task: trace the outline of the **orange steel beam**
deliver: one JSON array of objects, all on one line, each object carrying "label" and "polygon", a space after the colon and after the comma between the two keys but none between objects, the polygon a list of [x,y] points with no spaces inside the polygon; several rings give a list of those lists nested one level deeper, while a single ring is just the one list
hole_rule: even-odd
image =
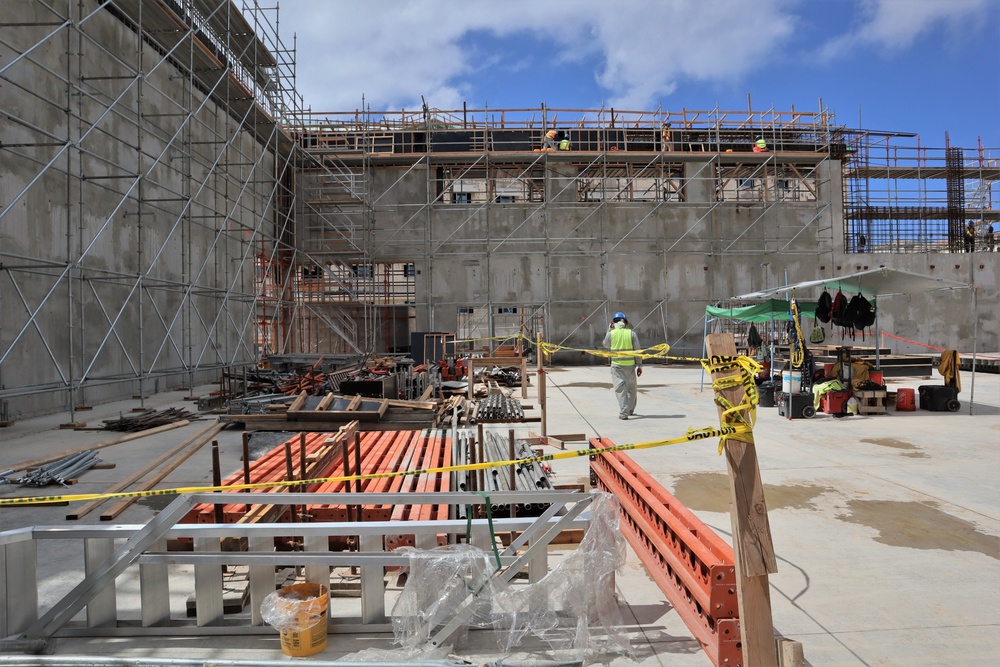
[{"label": "orange steel beam", "polygon": [[[320,455],[313,463],[310,469],[306,471],[307,478],[325,477],[336,473],[334,454],[343,451],[343,442],[353,440],[357,433],[357,422],[351,422],[340,429],[331,438],[325,434],[317,434],[312,438],[314,449],[318,447],[319,451],[326,452],[325,456]],[[254,515],[246,514],[238,522],[253,522],[276,521],[288,515],[290,508],[280,505],[258,505],[252,510]],[[271,490],[265,488],[264,492],[288,493],[291,487],[285,485]],[[309,488],[314,488],[316,484],[310,484]],[[295,475],[293,470],[289,475]]]},{"label": "orange steel beam", "polygon": [[[347,505],[317,504],[306,507],[315,521],[347,521]],[[364,432],[361,439],[361,460],[367,459],[373,449],[379,446],[380,437],[384,432]],[[317,493],[342,493],[350,490],[345,481],[341,479],[320,484],[316,490]],[[338,445],[338,461],[340,465],[340,469],[327,476],[336,477],[343,477],[342,446]],[[354,437],[348,440],[348,454],[352,472],[354,471]]]},{"label": "orange steel beam", "polygon": [[[614,452],[591,456],[591,468],[597,487],[616,496],[620,507],[622,532],[661,589],[715,665],[735,666],[742,663],[742,652],[732,548],[696,517],[654,479],[624,453]],[[613,447],[615,443],[605,438],[594,438],[590,440],[591,448]]]},{"label": "orange steel beam", "polygon": [[[324,433],[308,433],[305,438],[306,478],[328,477],[339,461],[339,449],[328,444],[332,434]],[[283,442],[249,465],[249,483],[258,484],[288,481]],[[210,504],[198,504],[188,514],[184,522],[214,523],[214,506]],[[246,504],[228,504],[223,507],[224,521],[233,522],[240,520],[246,512]],[[222,482],[223,486],[244,485],[244,471],[240,470],[230,475]],[[287,440],[292,443],[293,452],[298,453],[302,436],[297,435]],[[262,493],[279,492],[286,487],[273,487],[252,491]],[[307,487],[308,492],[316,490],[317,485],[313,484]],[[347,437],[339,433],[331,437]],[[242,491],[235,488],[233,492]]]},{"label": "orange steel beam", "polygon": [[[305,437],[306,441],[306,458],[313,460],[307,464],[306,478],[327,476],[337,463],[339,452],[329,446],[330,433],[306,433]],[[258,475],[252,474],[251,480],[255,483],[280,482],[289,481],[284,453],[285,443],[269,452],[270,463]],[[226,521],[241,521],[245,518],[244,504],[226,505]],[[290,491],[292,487],[284,486],[251,490],[255,493],[281,493]],[[293,452],[300,446],[301,436],[294,436],[286,442],[291,444]],[[259,509],[253,512],[257,515],[257,520],[265,520]],[[286,512],[282,511],[273,519],[278,520]],[[308,491],[316,485],[309,485]]]}]

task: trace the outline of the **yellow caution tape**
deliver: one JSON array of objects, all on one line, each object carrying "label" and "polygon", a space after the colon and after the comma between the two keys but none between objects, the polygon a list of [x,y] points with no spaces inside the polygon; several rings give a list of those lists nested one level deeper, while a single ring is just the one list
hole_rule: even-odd
[{"label": "yellow caution tape", "polygon": [[[708,359],[695,359],[709,372],[739,370],[740,374],[713,380],[713,388],[716,392],[741,386],[745,389],[744,400],[735,407],[723,397],[717,396],[716,401],[723,409],[720,428],[689,429],[685,435],[677,438],[599,448],[567,451],[530,458],[391,472],[285,481],[221,486],[183,487],[148,491],[40,496],[0,499],[0,506],[27,505],[61,502],[73,502],[170,495],[185,493],[229,492],[302,486],[332,482],[379,479],[410,475],[482,470],[491,468],[551,461],[622,451],[638,450],[685,443],[712,438],[720,438],[718,451],[720,455],[727,440],[732,439],[752,442],[752,432],[758,399],[754,377],[763,367],[750,357],[725,357],[715,356]],[[745,419],[741,414],[745,412],[749,415]]]},{"label": "yellow caution tape", "polygon": [[672,439],[622,445],[610,447],[567,451],[521,459],[450,466],[349,476],[329,477],[287,481],[221,486],[185,487],[148,491],[43,496],[0,499],[0,505],[22,505],[57,502],[72,502],[107,499],[156,496],[186,493],[201,493],[221,491],[237,491],[257,489],[269,489],[345,481],[380,479],[399,476],[481,470],[490,468],[560,460],[611,452],[646,449],[738,434],[743,426],[726,426],[721,428],[690,429],[684,436]]}]

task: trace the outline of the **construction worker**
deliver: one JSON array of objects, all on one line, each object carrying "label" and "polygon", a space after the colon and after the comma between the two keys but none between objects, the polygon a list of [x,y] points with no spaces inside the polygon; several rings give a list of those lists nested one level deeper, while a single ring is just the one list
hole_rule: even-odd
[{"label": "construction worker", "polygon": [[756,140],[753,148],[753,152],[768,152],[767,144],[763,137],[759,136]]},{"label": "construction worker", "polygon": [[557,138],[559,133],[556,129],[551,129],[545,133],[543,140],[543,150],[557,150]]},{"label": "construction worker", "polygon": [[566,151],[570,150],[570,143],[569,136],[568,132],[562,132],[562,138],[559,143],[559,150]]},{"label": "construction worker", "polygon": [[664,121],[661,128],[661,142],[662,150],[668,152],[673,151],[674,149],[672,138],[671,121]]},{"label": "construction worker", "polygon": [[[637,377],[642,376],[642,358],[637,356],[613,356],[611,360],[611,372],[614,390],[619,404],[619,419],[626,420],[634,414],[637,398]],[[635,332],[631,329],[624,313],[619,311],[615,313],[603,343],[604,347],[618,353],[641,349]]]},{"label": "construction worker", "polygon": [[976,232],[973,221],[969,221],[964,231],[964,238],[965,252],[970,253],[974,252]]}]

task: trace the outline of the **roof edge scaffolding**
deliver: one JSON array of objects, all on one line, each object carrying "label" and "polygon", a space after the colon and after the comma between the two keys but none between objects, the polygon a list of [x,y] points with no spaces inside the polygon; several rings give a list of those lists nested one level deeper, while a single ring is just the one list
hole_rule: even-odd
[{"label": "roof edge scaffolding", "polygon": [[[883,267],[837,277],[807,281],[741,295],[734,299],[760,299],[769,298],[778,294],[821,288],[825,290],[837,290],[847,293],[860,293],[867,297],[884,298],[894,296],[919,293],[971,289],[973,306],[973,322],[972,379],[970,384],[969,407],[969,414],[973,415],[973,409],[978,337],[978,306],[977,291],[973,284]],[[876,336],[881,333],[876,308]],[[876,346],[876,364],[879,364],[878,350],[880,346]]]}]

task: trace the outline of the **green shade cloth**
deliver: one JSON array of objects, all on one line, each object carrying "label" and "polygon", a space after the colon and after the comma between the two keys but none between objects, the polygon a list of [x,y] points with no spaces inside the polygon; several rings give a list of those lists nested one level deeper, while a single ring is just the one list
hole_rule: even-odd
[{"label": "green shade cloth", "polygon": [[[791,307],[788,301],[772,299],[760,304],[736,308],[706,306],[706,316],[721,319],[733,319],[750,322],[766,322],[774,320],[791,320]],[[816,302],[796,301],[799,312],[802,317],[813,317],[817,306]]]}]

